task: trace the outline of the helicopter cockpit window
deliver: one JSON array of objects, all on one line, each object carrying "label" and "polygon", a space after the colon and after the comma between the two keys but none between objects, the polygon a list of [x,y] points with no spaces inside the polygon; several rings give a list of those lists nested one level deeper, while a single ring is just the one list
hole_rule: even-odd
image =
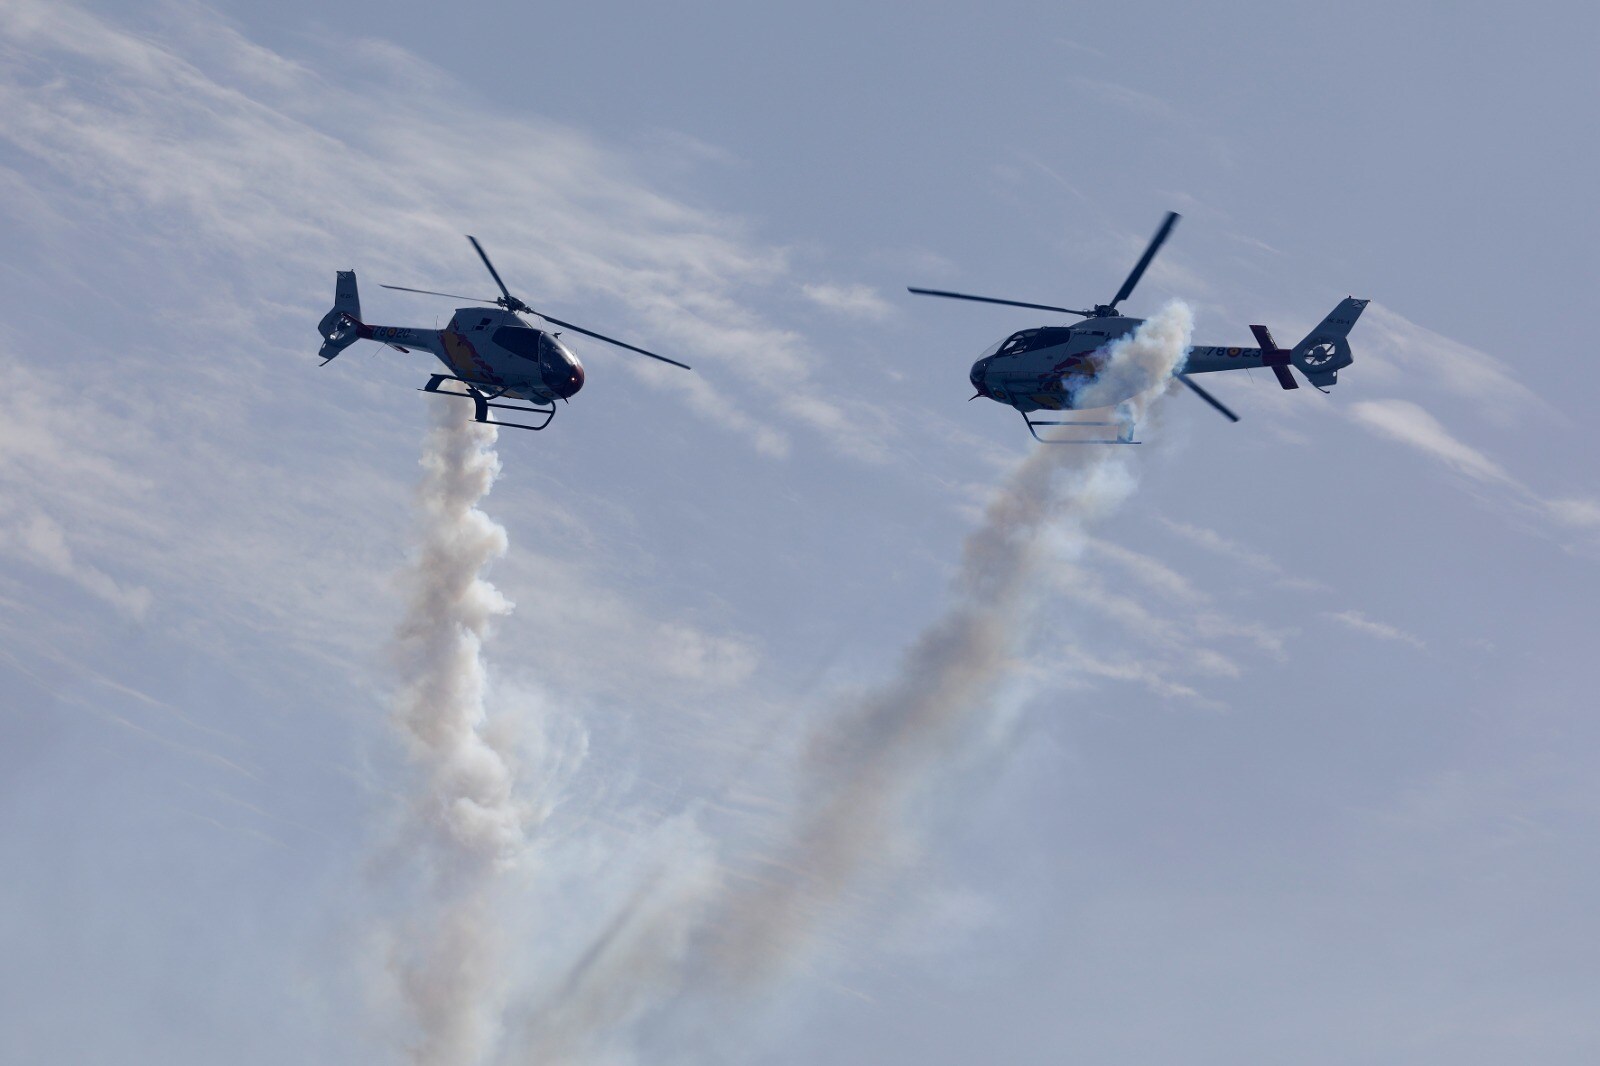
[{"label": "helicopter cockpit window", "polygon": [[1019,331],[1006,340],[996,354],[1001,355],[1008,355],[1017,354],[1029,350],[1032,339],[1040,331],[1035,329]]},{"label": "helicopter cockpit window", "polygon": [[1067,343],[1072,331],[1070,327],[1045,327],[1017,332],[1005,341],[996,354],[1003,355],[1014,355]]},{"label": "helicopter cockpit window", "polygon": [[502,327],[494,332],[492,336],[494,343],[520,357],[537,362],[540,354],[539,347],[543,335],[540,331],[519,327]]}]

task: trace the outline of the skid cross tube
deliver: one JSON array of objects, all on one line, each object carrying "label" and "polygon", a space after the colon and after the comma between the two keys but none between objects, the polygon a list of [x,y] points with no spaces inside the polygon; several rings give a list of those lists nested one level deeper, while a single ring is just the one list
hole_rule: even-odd
[{"label": "skid cross tube", "polygon": [[[474,403],[474,421],[491,426],[539,431],[547,427],[553,419],[556,409],[554,402],[499,403],[494,401],[504,397],[507,388],[501,388],[489,395],[480,390],[478,384],[458,377],[434,373],[425,388],[417,390],[444,396],[468,399]],[[543,421],[537,425],[533,425],[496,420],[489,417],[489,408],[496,408],[536,415],[544,415]],[[445,381],[454,381],[463,384],[467,391],[442,390],[439,386]]]},{"label": "skid cross tube", "polygon": [[[1114,421],[1082,420],[1035,420],[1028,417],[1027,413],[1019,410],[1034,439],[1042,444],[1111,444],[1134,445],[1141,443],[1132,439],[1135,426],[1132,420]],[[1116,438],[1108,439],[1100,438],[1078,439],[1047,439],[1039,436],[1035,428],[1041,426],[1071,426],[1118,427],[1121,431]]]}]

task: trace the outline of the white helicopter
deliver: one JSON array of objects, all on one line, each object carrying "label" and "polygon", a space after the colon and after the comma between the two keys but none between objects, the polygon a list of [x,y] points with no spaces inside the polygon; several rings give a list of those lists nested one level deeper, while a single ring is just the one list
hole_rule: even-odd
[{"label": "white helicopter", "polygon": [[[335,304],[317,327],[325,340],[319,352],[325,365],[358,339],[373,339],[404,352],[418,348],[434,353],[451,373],[432,375],[422,391],[469,399],[475,404],[475,421],[507,428],[543,430],[554,417],[557,400],[567,401],[581,389],[586,378],[580,361],[552,332],[529,327],[518,315],[522,314],[688,370],[685,364],[539,312],[511,294],[476,238],[467,236],[503,294],[500,298],[483,299],[389,285],[380,287],[496,305],[458,308],[444,330],[370,325],[362,320],[355,271],[337,271]],[[537,425],[500,421],[489,417],[490,407],[544,417]],[[466,391],[439,388],[446,381],[462,383]]]},{"label": "white helicopter", "polygon": [[[1108,363],[1110,345],[1134,332],[1144,320],[1122,316],[1116,306],[1128,297],[1181,216],[1170,211],[1112,302],[1083,310],[912,287],[910,293],[1058,312],[1085,317],[1087,321],[1071,327],[1044,327],[1019,331],[983,353],[969,373],[977,398],[981,396],[1017,408],[1035,439],[1045,443],[1098,443],[1135,444],[1131,416],[1112,421],[1038,420],[1029,417],[1029,412],[1075,410],[1080,393]],[[1270,368],[1284,390],[1299,387],[1288,366],[1296,366],[1312,385],[1325,393],[1337,380],[1337,372],[1354,361],[1346,337],[1369,301],[1352,297],[1344,300],[1290,351],[1278,348],[1266,326],[1249,326],[1260,347],[1193,346],[1177,379],[1231,421],[1238,422],[1238,415],[1191,379],[1192,374],[1258,367]],[[1115,439],[1044,439],[1036,433],[1039,426],[1107,426],[1121,429]],[[1097,389],[1095,399],[1120,404],[1133,396],[1106,397]]]}]

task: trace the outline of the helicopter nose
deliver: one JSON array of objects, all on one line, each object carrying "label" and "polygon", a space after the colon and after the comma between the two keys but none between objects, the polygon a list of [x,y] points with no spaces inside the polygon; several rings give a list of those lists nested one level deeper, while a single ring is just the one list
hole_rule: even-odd
[{"label": "helicopter nose", "polygon": [[981,361],[974,364],[969,375],[969,380],[978,395],[988,395],[989,391],[986,384],[987,366]]},{"label": "helicopter nose", "polygon": [[585,379],[584,370],[574,357],[552,362],[544,368],[542,376],[545,385],[559,398],[566,399],[576,394],[583,386]]}]

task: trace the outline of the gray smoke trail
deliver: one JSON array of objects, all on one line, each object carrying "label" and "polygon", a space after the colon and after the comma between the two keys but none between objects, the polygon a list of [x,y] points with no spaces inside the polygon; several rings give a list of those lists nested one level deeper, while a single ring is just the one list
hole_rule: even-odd
[{"label": "gray smoke trail", "polygon": [[424,778],[408,822],[405,844],[411,859],[423,865],[427,902],[409,919],[392,961],[417,1031],[412,1060],[425,1066],[463,1066],[480,1061],[494,1042],[500,975],[493,931],[492,894],[500,873],[524,846],[528,810],[516,799],[512,761],[485,730],[486,672],[481,650],[488,627],[512,606],[483,576],[484,569],[507,551],[506,531],[477,508],[499,473],[495,429],[470,421],[466,404],[438,402],[422,459],[424,474],[417,497],[421,513],[421,550],[406,574],[407,610],[396,639],[401,682],[393,718]]},{"label": "gray smoke trail", "polygon": [[[790,826],[783,864],[792,876],[752,883],[731,897],[710,941],[717,971],[738,983],[763,975],[787,960],[860,874],[896,851],[896,840],[909,830],[905,803],[975,730],[991,709],[995,690],[1013,667],[1047,530],[1081,538],[1083,528],[1117,508],[1137,487],[1122,450],[1107,445],[1040,447],[1015,470],[989,506],[983,522],[967,539],[948,610],[917,637],[892,680],[826,728],[810,745],[802,794],[812,800]],[[1081,393],[1083,403],[1102,403],[1132,394],[1127,413],[1139,418],[1170,381],[1188,351],[1192,317],[1186,305],[1173,302],[1110,351],[1107,366]]]},{"label": "gray smoke trail", "polygon": [[[547,1011],[562,1020],[559,1038],[535,1019],[532,1063],[587,1061],[615,1037],[605,1029],[624,1025],[683,990],[722,993],[743,990],[783,969],[865,873],[903,851],[903,839],[916,833],[906,806],[989,715],[996,688],[1011,672],[1048,532],[1076,534],[1120,505],[1136,487],[1123,449],[1107,446],[1038,447],[1010,476],[990,504],[982,524],[967,539],[949,608],[914,640],[894,678],[820,729],[806,749],[796,788],[800,806],[776,827],[765,847],[772,857],[761,878],[691,877],[647,907],[648,893],[634,898],[584,963],[584,972]],[[1097,394],[1113,397],[1135,392],[1127,413],[1140,418],[1169,383],[1187,353],[1192,317],[1186,305],[1173,302],[1113,350]],[[685,923],[697,925],[698,936],[685,937]]]}]

